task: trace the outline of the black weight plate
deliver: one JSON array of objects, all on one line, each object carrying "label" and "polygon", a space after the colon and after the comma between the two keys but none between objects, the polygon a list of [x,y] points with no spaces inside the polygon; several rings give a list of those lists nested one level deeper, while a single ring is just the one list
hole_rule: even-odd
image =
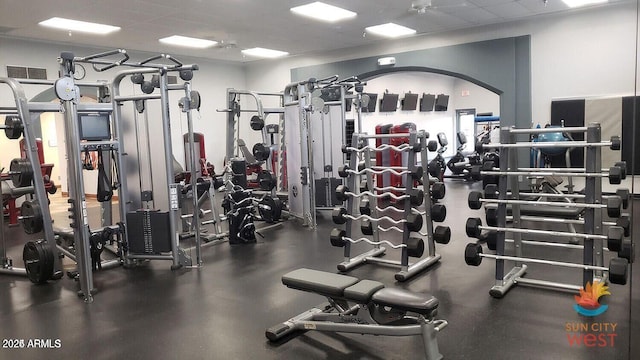
[{"label": "black weight plate", "polygon": [[279,220],[281,216],[282,206],[281,200],[277,198],[273,198],[270,196],[266,196],[260,201],[260,205],[265,205],[263,206],[270,207],[268,209],[261,206],[259,206],[259,212],[263,220],[268,223],[273,223]]},{"label": "black weight plate", "polygon": [[40,207],[37,203],[32,201],[27,200],[22,203],[20,212],[21,211],[23,230],[28,234],[40,233],[43,229],[43,220],[42,213]]},{"label": "black weight plate", "polygon": [[45,283],[53,277],[53,266],[54,262],[53,255],[49,250],[46,243],[42,240],[37,241],[30,241],[25,244],[23,251],[23,259],[28,278],[34,283],[40,284]]}]

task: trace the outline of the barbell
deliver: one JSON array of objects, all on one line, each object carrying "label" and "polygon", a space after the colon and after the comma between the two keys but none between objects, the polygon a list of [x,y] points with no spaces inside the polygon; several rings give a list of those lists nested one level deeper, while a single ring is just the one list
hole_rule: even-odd
[{"label": "barbell", "polygon": [[468,243],[465,248],[465,264],[473,266],[478,266],[482,263],[482,258],[491,258],[497,260],[507,260],[528,263],[534,263],[583,269],[586,270],[607,271],[609,274],[609,280],[615,284],[625,285],[627,281],[627,274],[628,260],[621,258],[613,258],[610,260],[609,267],[563,262],[550,260],[531,258],[501,255],[488,254],[484,254],[481,245],[477,243]]},{"label": "barbell", "polygon": [[396,220],[388,216],[384,216],[379,218],[374,218],[368,215],[353,216],[349,214],[346,208],[342,207],[337,207],[332,210],[332,219],[335,224],[344,224],[348,220],[352,220],[356,221],[363,220],[372,220],[376,221],[385,220],[393,224],[398,225],[406,223],[409,231],[415,232],[420,231],[423,225],[423,217],[418,214],[411,214],[405,219]]},{"label": "barbell", "polygon": [[365,242],[372,245],[387,245],[394,249],[407,248],[407,254],[411,257],[421,257],[424,252],[424,243],[423,239],[413,237],[409,237],[406,243],[400,244],[394,244],[388,241],[372,241],[366,238],[353,239],[346,237],[346,231],[335,227],[330,234],[330,241],[333,246],[338,247],[344,247],[348,241],[349,242],[355,244],[361,242]]},{"label": "barbell", "polygon": [[364,196],[370,196],[376,198],[383,198],[390,197],[396,200],[410,199],[411,205],[418,206],[422,204],[424,200],[424,194],[423,190],[419,189],[414,189],[409,192],[409,194],[401,195],[396,195],[392,193],[388,192],[388,193],[377,194],[367,191],[357,194],[350,192],[348,186],[344,185],[338,185],[335,190],[336,198],[342,202],[347,200],[349,196],[357,198]]},{"label": "barbell", "polygon": [[619,226],[612,226],[607,229],[607,235],[575,233],[570,233],[557,231],[529,229],[513,228],[493,226],[483,226],[480,218],[468,218],[465,225],[465,229],[467,236],[474,238],[480,238],[483,230],[494,232],[507,232],[525,234],[531,234],[552,236],[572,238],[594,239],[607,241],[607,246],[610,251],[619,251],[621,247],[624,236],[624,229]]},{"label": "barbell", "polygon": [[518,200],[512,199],[504,199],[484,198],[485,196],[479,191],[470,191],[468,198],[468,204],[470,208],[475,210],[480,209],[483,203],[528,205],[550,206],[559,207],[582,208],[607,209],[608,216],[615,218],[621,215],[622,200],[617,196],[605,198],[606,204],[595,204],[583,203],[563,202],[541,201]]}]

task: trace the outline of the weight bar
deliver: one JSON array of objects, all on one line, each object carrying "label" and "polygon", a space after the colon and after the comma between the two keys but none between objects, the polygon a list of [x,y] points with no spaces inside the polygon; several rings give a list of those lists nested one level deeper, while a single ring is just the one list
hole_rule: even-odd
[{"label": "weight bar", "polygon": [[268,191],[270,191],[275,188],[277,184],[277,180],[274,174],[267,170],[262,170],[259,174],[258,172],[257,181],[259,186],[261,190]]},{"label": "weight bar", "polygon": [[34,174],[33,170],[30,163],[28,159],[20,158],[13,158],[10,163],[10,169],[9,173],[13,186],[17,188],[25,187],[30,186],[33,180]]},{"label": "weight bar", "polygon": [[343,207],[337,207],[332,210],[332,219],[335,224],[344,224],[348,220],[358,221],[362,220],[373,221],[378,221],[385,220],[397,225],[406,223],[409,231],[416,232],[420,231],[423,225],[423,217],[418,214],[410,214],[407,219],[403,219],[397,220],[387,216],[385,216],[378,218],[374,218],[368,215],[355,216],[348,214],[347,209]]},{"label": "weight bar", "polygon": [[408,144],[403,144],[396,146],[395,145],[383,144],[377,147],[368,145],[358,148],[346,146],[342,146],[342,151],[345,153],[351,152],[360,153],[367,151],[380,152],[388,150],[392,150],[397,152],[401,152],[410,151],[419,152],[422,150],[422,146],[420,142],[419,142],[412,146]]},{"label": "weight bar", "polygon": [[465,225],[466,234],[470,237],[479,239],[483,230],[494,232],[507,232],[525,234],[532,234],[574,238],[606,240],[607,242],[607,247],[612,251],[619,251],[621,246],[624,235],[624,228],[617,226],[612,226],[607,229],[607,235],[592,234],[574,233],[546,230],[526,229],[490,226],[483,226],[480,218],[468,218]]},{"label": "weight bar", "polygon": [[256,160],[261,161],[265,161],[269,159],[271,151],[270,147],[269,147],[265,144],[261,143],[257,143],[253,146],[252,151],[252,153],[256,159]]},{"label": "weight bar", "polygon": [[549,142],[523,142],[508,144],[493,143],[485,144],[481,144],[481,150],[489,149],[512,148],[568,148],[601,147],[608,147],[612,150],[620,150],[621,146],[621,140],[619,136],[612,136],[609,141],[604,141],[591,143],[584,141],[571,141]]},{"label": "weight bar", "polygon": [[[423,174],[423,170],[421,166],[417,166],[411,171],[405,168],[399,167],[382,167],[360,168],[360,165],[358,171],[350,169],[349,165],[345,164],[338,168],[338,175],[343,178],[346,178],[350,174],[361,175],[367,173],[379,175],[379,174],[390,173],[400,176],[406,174],[410,174],[413,179],[420,179]],[[405,170],[398,170],[400,169],[405,169]]]},{"label": "weight bar", "polygon": [[442,199],[445,197],[446,191],[445,184],[442,182],[434,182],[430,189],[432,199],[438,200]]},{"label": "weight bar", "polygon": [[387,245],[394,249],[398,249],[406,247],[408,255],[412,257],[421,257],[424,252],[424,242],[421,238],[410,237],[406,244],[394,244],[386,240],[380,241],[372,241],[366,238],[353,239],[346,237],[346,231],[338,228],[333,228],[330,234],[330,240],[332,245],[338,247],[344,247],[347,241],[355,244],[361,242],[365,242],[371,245]]},{"label": "weight bar", "polygon": [[628,260],[620,258],[612,258],[608,267],[572,263],[549,260],[511,256],[488,254],[484,254],[481,245],[476,243],[468,243],[465,248],[465,263],[472,266],[478,266],[482,263],[482,258],[491,258],[497,260],[508,260],[527,263],[534,263],[565,267],[578,268],[586,270],[607,271],[609,274],[609,280],[615,284],[625,285],[627,281],[627,270]]},{"label": "weight bar", "polygon": [[265,121],[261,117],[257,115],[253,115],[250,120],[250,126],[252,130],[259,131],[263,129],[265,125]]},{"label": "weight bar", "polygon": [[38,203],[30,200],[25,200],[22,204],[20,210],[21,214],[18,218],[21,222],[23,226],[23,230],[28,234],[32,234],[41,232],[44,226],[44,222],[42,214],[41,209]]},{"label": "weight bar", "polygon": [[[547,247],[552,247],[574,249],[583,250],[585,246],[577,244],[571,244],[550,242],[530,240],[521,240],[521,244],[525,245]],[[618,257],[624,258],[631,262],[631,255],[629,247],[625,248],[625,244],[630,244],[630,239],[624,239],[620,250],[617,251]],[[496,250],[497,246],[497,238],[495,233],[488,233],[486,241],[487,247],[491,250]],[[513,244],[516,241],[512,239],[505,239],[504,242]],[[603,249],[610,251],[608,248]]]},{"label": "weight bar", "polygon": [[390,193],[377,194],[367,191],[357,194],[350,192],[348,187],[345,185],[338,185],[335,191],[337,199],[342,202],[347,200],[350,195],[356,198],[364,196],[370,196],[376,198],[381,198],[390,197],[396,200],[410,199],[412,205],[417,206],[421,205],[424,200],[424,192],[419,189],[413,189],[410,194],[400,195],[399,196],[389,192]]},{"label": "weight bar", "polygon": [[22,134],[23,130],[23,126],[22,122],[19,117],[15,116],[6,116],[3,128],[5,133],[6,137],[10,139],[19,139]]},{"label": "weight bar", "polygon": [[[540,197],[555,198],[578,199],[584,199],[587,197],[582,194],[548,193],[528,192],[519,192],[518,194],[521,196]],[[624,188],[622,189],[616,189],[616,195],[622,200],[622,209],[627,209],[630,197],[630,193],[628,189]],[[489,199],[498,199],[498,190],[496,184],[488,184],[484,190],[484,198]],[[612,198],[613,196],[607,195],[603,195],[602,198],[605,199]]]},{"label": "weight bar", "polygon": [[23,259],[27,276],[31,282],[38,284],[42,284],[53,278],[54,268],[54,255],[45,240],[39,240],[37,241],[29,241],[24,245],[23,252]]},{"label": "weight bar", "polygon": [[[549,171],[499,171],[499,169],[493,167],[492,162],[487,162],[480,168],[477,166],[471,168],[471,176],[478,181],[483,176],[497,176],[501,175],[514,176],[560,176],[583,177],[606,177],[609,179],[609,183],[615,185],[620,184],[622,179],[622,172],[621,168],[614,166],[609,169],[608,173],[561,172]],[[486,164],[491,164],[490,166]]]},{"label": "weight bar", "polygon": [[582,203],[560,202],[539,201],[519,200],[512,199],[510,200],[490,199],[485,199],[480,191],[473,191],[469,193],[468,200],[468,204],[470,208],[475,210],[480,209],[483,203],[507,204],[536,205],[561,207],[582,208],[607,209],[607,213],[609,217],[619,217],[621,214],[622,201],[618,196],[613,196],[606,199],[606,204],[594,204]]},{"label": "weight bar", "polygon": [[[551,218],[535,216],[521,215],[519,220],[537,222],[549,222],[561,224],[565,224],[584,225],[584,220],[578,219]],[[603,221],[602,224],[606,226],[618,226],[623,228],[625,237],[630,236],[630,220],[628,214],[623,214],[613,222]],[[497,226],[497,208],[488,208],[486,211],[486,221],[488,226]],[[514,217],[510,216],[506,216],[506,221],[512,221]]]},{"label": "weight bar", "polygon": [[[558,173],[557,176],[560,176],[567,173],[578,172],[584,173],[586,170],[586,168],[518,168],[514,171],[540,172],[553,172]],[[620,168],[620,177],[622,180],[626,179],[626,162],[616,162],[612,167],[608,168],[603,168],[599,170],[603,173],[609,173],[612,168]]]}]

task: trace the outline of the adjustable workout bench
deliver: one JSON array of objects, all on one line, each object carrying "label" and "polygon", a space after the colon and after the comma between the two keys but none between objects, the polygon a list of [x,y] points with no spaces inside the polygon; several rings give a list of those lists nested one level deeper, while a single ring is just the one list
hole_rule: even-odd
[{"label": "adjustable workout bench", "polygon": [[436,334],[449,324],[444,320],[434,320],[439,302],[435,297],[422,293],[415,293],[399,289],[385,288],[381,282],[366,280],[360,280],[354,277],[303,268],[284,274],[281,281],[288,287],[299,290],[317,293],[327,298],[328,302],[315,307],[282,323],[267,329],[265,335],[271,341],[275,341],[297,330],[309,330],[395,336],[421,335],[424,343],[426,360],[442,359],[442,355],[439,353]]}]

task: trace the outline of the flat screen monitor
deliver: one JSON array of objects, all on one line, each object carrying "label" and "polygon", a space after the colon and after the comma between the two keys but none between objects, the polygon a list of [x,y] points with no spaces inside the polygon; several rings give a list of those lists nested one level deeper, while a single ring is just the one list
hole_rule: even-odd
[{"label": "flat screen monitor", "polygon": [[448,105],[449,95],[439,94],[437,97],[435,105],[435,111],[447,111]]},{"label": "flat screen monitor", "polygon": [[94,141],[109,140],[111,139],[110,124],[110,119],[108,114],[79,114],[80,121],[79,125],[80,137],[81,140]]},{"label": "flat screen monitor", "polygon": [[403,100],[402,101],[402,105],[401,109],[405,111],[412,110],[416,110],[417,108],[418,94],[406,93]]},{"label": "flat screen monitor", "polygon": [[423,112],[433,111],[435,102],[435,96],[436,95],[423,93],[423,95],[420,104],[420,111]]},{"label": "flat screen monitor", "polygon": [[397,109],[397,107],[399,96],[398,94],[384,93],[380,108],[380,112],[395,112]]},{"label": "flat screen monitor", "polygon": [[362,112],[375,112],[377,101],[377,97],[378,95],[374,93],[366,93],[369,97],[370,99],[367,107],[363,107],[362,110]]}]

